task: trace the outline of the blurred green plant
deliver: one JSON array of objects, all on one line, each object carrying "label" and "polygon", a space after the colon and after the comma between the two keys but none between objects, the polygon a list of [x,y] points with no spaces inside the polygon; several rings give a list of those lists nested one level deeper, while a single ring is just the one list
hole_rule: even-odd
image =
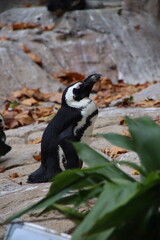
[{"label": "blurred green plant", "polygon": [[[144,117],[136,119],[131,119],[127,117],[126,120],[131,137],[123,136],[115,133],[101,134],[99,136],[103,137],[112,143],[123,148],[134,151],[138,154],[140,161],[140,165],[131,162],[121,161],[118,164],[125,164],[139,171],[140,175],[140,180],[136,181],[130,176],[123,172],[115,163],[108,160],[106,158],[83,143],[73,143],[76,150],[79,156],[90,168],[84,169],[67,170],[58,175],[54,178],[47,196],[37,203],[15,214],[6,220],[6,223],[22,215],[27,212],[39,209],[43,209],[39,215],[55,209],[62,213],[68,218],[74,221],[77,226],[72,236],[72,240],[125,240],[123,239],[138,240],[147,239],[152,240],[160,239],[160,148],[160,126],[158,125],[148,117]],[[86,209],[85,214],[80,208],[86,206],[89,201],[95,206]]]}]

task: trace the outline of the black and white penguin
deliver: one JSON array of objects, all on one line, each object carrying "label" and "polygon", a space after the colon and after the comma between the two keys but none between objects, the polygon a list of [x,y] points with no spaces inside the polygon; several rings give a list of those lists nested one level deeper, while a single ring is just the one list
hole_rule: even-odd
[{"label": "black and white penguin", "polygon": [[91,91],[94,84],[100,79],[101,75],[99,74],[92,74],[85,79],[81,82],[78,82],[67,87],[63,93],[62,98],[62,105],[56,115],[51,121],[46,128],[44,132],[42,137],[41,148],[41,153],[42,157],[41,166],[34,172],[28,177],[28,182],[33,183],[37,183],[50,181],[55,175],[67,169],[80,168],[82,167],[82,163],[72,145],[69,141],[79,141],[88,142],[89,137],[92,133],[93,125],[98,114],[98,110],[95,104],[89,97]]},{"label": "black and white penguin", "polygon": [[4,124],[5,126],[3,117],[0,113],[0,157],[6,155],[11,149],[11,147],[5,143],[6,141],[6,136],[4,130]]}]

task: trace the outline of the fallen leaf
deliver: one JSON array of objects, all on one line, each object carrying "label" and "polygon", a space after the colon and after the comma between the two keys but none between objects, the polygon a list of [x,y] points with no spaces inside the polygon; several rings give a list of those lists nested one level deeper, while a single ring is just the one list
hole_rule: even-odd
[{"label": "fallen leaf", "polygon": [[17,120],[23,127],[23,125],[27,125],[33,123],[34,121],[34,119],[30,116],[29,116],[27,112],[24,112],[20,113],[15,116],[15,120]]},{"label": "fallen leaf", "polygon": [[8,24],[3,23],[0,23],[0,29],[1,29]]},{"label": "fallen leaf", "polygon": [[40,153],[36,153],[32,156],[35,160],[40,161],[41,161],[41,153],[39,152]]},{"label": "fallen leaf", "polygon": [[114,147],[113,147],[106,150],[105,151],[104,153],[108,154],[111,158],[115,158],[119,155],[127,152],[127,150],[120,147],[116,147],[118,146]]},{"label": "fallen leaf", "polygon": [[57,73],[52,74],[55,79],[61,82],[65,85],[73,84],[74,83],[78,81],[82,81],[84,78],[84,74],[79,73],[71,71],[65,70],[62,71]]},{"label": "fallen leaf", "polygon": [[126,121],[124,117],[121,117],[117,119],[118,124],[124,126],[128,125],[127,124]]},{"label": "fallen leaf", "polygon": [[32,4],[24,4],[23,7],[27,8],[32,7]]},{"label": "fallen leaf", "polygon": [[53,23],[47,26],[41,27],[42,30],[46,31],[50,31],[54,29],[55,27],[55,23],[53,21]]},{"label": "fallen leaf", "polygon": [[21,100],[21,104],[29,106],[37,105],[40,103],[38,101],[33,98],[30,98],[26,99],[22,101]]},{"label": "fallen leaf", "polygon": [[8,176],[11,178],[15,178],[19,177],[18,173],[14,173]]},{"label": "fallen leaf", "polygon": [[51,102],[61,103],[62,95],[62,93],[60,92],[54,92],[50,98],[49,98]]},{"label": "fallen leaf", "polygon": [[0,41],[6,41],[9,40],[5,37],[2,37],[1,36]]},{"label": "fallen leaf", "polygon": [[132,172],[132,175],[139,175],[140,174],[139,171],[135,170]]},{"label": "fallen leaf", "polygon": [[40,66],[42,66],[42,59],[36,54],[30,52],[29,54],[28,52],[28,56],[36,63]]},{"label": "fallen leaf", "polygon": [[24,43],[21,47],[21,50],[26,53],[30,53],[31,51]]},{"label": "fallen leaf", "polygon": [[37,119],[39,123],[42,122],[50,122],[53,118],[55,115],[55,113],[48,116],[42,117],[41,117]]},{"label": "fallen leaf", "polygon": [[40,26],[32,22],[28,23],[20,22],[16,22],[18,23],[15,23],[11,26],[8,28],[11,30],[17,30],[30,29],[37,28]]},{"label": "fallen leaf", "polygon": [[131,138],[131,135],[129,131],[125,129],[126,130],[124,130],[121,132],[120,133],[121,135],[126,136],[130,138]]},{"label": "fallen leaf", "polygon": [[18,121],[16,120],[15,119],[16,114],[17,116],[17,112],[15,111],[9,111],[5,110],[7,111],[2,111],[2,112],[4,119],[5,125],[5,129],[12,129],[18,127],[20,125]]},{"label": "fallen leaf", "polygon": [[36,100],[41,101],[50,101],[50,97],[52,97],[52,93],[43,93],[39,91],[40,92],[35,92],[33,95]]},{"label": "fallen leaf", "polygon": [[1,167],[0,168],[0,173],[1,173],[5,172],[5,168]]},{"label": "fallen leaf", "polygon": [[48,116],[52,114],[54,114],[53,106],[49,107],[45,107],[37,108],[35,110],[37,118],[41,117],[44,116],[42,117]]},{"label": "fallen leaf", "polygon": [[150,99],[151,100],[146,100],[138,102],[133,105],[136,107],[143,107],[148,108],[146,107],[150,108],[148,107],[152,108],[150,107],[156,107],[154,106],[159,107],[160,107],[160,101],[158,101]]},{"label": "fallen leaf", "polygon": [[21,98],[24,96],[30,97],[29,98],[34,96],[35,92],[36,94],[40,92],[40,91],[39,87],[38,89],[32,89],[25,87],[21,88],[20,90],[16,91],[15,91],[11,94],[16,98]]},{"label": "fallen leaf", "polygon": [[36,144],[41,143],[42,138],[40,137],[38,138],[37,138],[30,142],[27,143],[29,144]]},{"label": "fallen leaf", "polygon": [[140,31],[140,25],[135,25],[134,28],[134,30],[138,31],[139,29]]}]

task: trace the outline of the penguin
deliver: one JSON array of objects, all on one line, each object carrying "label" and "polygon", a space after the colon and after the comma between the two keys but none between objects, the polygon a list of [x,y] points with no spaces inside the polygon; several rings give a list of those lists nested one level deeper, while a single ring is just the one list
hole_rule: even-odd
[{"label": "penguin", "polygon": [[6,136],[4,130],[4,120],[2,115],[0,113],[0,157],[6,155],[11,149],[11,147],[5,143],[6,141]]},{"label": "penguin", "polygon": [[62,95],[62,103],[61,107],[55,116],[50,122],[47,126],[42,136],[41,147],[41,153],[42,159],[40,167],[35,171],[29,175],[28,179],[28,183],[38,183],[51,181],[54,176],[67,169],[81,168],[83,163],[79,158],[71,142],[88,142],[89,137],[92,133],[93,125],[95,121],[98,114],[98,110],[95,104],[89,97],[91,91],[94,84],[100,79],[101,75],[99,74],[92,74],[82,81],[77,82],[67,87],[64,91]]},{"label": "penguin", "polygon": [[86,7],[86,1],[84,0],[48,0],[47,5],[48,12],[49,11],[61,11],[63,12],[77,9],[82,10],[80,9],[85,9]]}]

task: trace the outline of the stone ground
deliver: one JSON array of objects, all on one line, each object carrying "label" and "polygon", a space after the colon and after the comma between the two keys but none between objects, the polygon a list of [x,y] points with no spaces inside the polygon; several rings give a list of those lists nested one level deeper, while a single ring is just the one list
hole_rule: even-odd
[{"label": "stone ground", "polygon": [[[40,151],[40,144],[27,144],[31,141],[38,137],[41,137],[47,123],[41,123],[39,124],[35,124],[6,131],[7,139],[7,143],[12,146],[12,150],[5,156],[1,158],[0,162],[2,167],[6,168],[6,172],[0,173],[0,204],[1,206],[0,221],[2,221],[14,213],[39,200],[46,195],[50,185],[50,183],[36,184],[30,184],[26,183],[27,178],[30,173],[38,167],[40,163],[33,159],[33,154]],[[120,124],[118,119],[125,116],[136,117],[147,115],[153,118],[158,118],[160,115],[160,108],[125,108],[109,107],[107,108],[100,109],[97,121],[94,129],[94,133],[102,133],[113,132],[120,133],[127,128]],[[66,232],[73,227],[73,222],[66,220],[49,220],[37,223],[48,228],[54,229],[59,232]],[[91,146],[98,150],[111,148],[112,144],[101,138],[93,138],[91,141]],[[118,160],[124,159],[129,161],[138,162],[138,159],[135,153],[131,152],[119,155]],[[133,169],[127,167],[123,167],[123,170],[134,177],[138,178],[137,176],[133,176],[132,173]],[[150,92],[149,89],[137,95],[144,99],[147,97],[146,92]],[[21,218],[25,220],[36,219],[32,216],[31,218],[30,213]],[[1,238],[7,226],[0,227],[0,238]],[[19,177],[15,178],[10,177],[13,173],[17,173]],[[53,213],[45,216],[46,218],[53,217]],[[54,217],[58,216],[60,215],[54,211]],[[159,85],[155,88],[157,89]]]},{"label": "stone ground", "polygon": [[[5,37],[9,40],[0,42],[0,78],[1,83],[0,96],[8,94],[26,83],[30,83],[32,88],[36,88],[40,86],[47,90],[55,91],[60,87],[48,73],[52,73],[53,65],[55,72],[59,71],[66,66],[70,69],[76,66],[76,71],[88,73],[88,71],[101,72],[106,75],[111,74],[112,79],[117,77],[117,70],[114,69],[129,71],[124,73],[125,77],[129,76],[138,82],[151,81],[159,79],[159,54],[158,56],[159,38],[154,37],[158,33],[156,24],[151,30],[155,30],[152,34],[149,32],[148,21],[144,20],[140,31],[135,31],[134,27],[140,24],[141,16],[134,17],[128,22],[126,15],[122,16],[110,13],[106,10],[91,11],[76,11],[72,13],[65,14],[63,19],[57,23],[56,28],[50,32],[40,31],[36,29],[30,29],[19,31],[12,31],[5,27],[1,29],[0,36],[1,38]],[[49,189],[50,183],[38,184],[33,185],[26,183],[28,175],[36,169],[40,163],[33,159],[34,152],[40,152],[40,144],[36,144],[32,145],[27,143],[41,136],[47,124],[41,123],[6,131],[7,139],[7,143],[11,145],[12,149],[7,155],[0,159],[0,166],[5,168],[6,172],[0,173],[0,222],[7,218],[7,217],[44,197]],[[119,133],[127,128],[119,124],[119,118],[124,116],[137,117],[147,115],[153,118],[159,118],[160,114],[160,108],[124,108],[111,107],[100,109],[98,118],[95,125],[94,133],[101,133],[114,132]],[[53,21],[53,16],[47,12],[46,8],[16,9],[0,15],[0,22],[5,23],[23,22],[26,15],[25,20],[36,22],[40,13],[42,23],[40,24],[47,26]],[[54,229],[59,232],[66,232],[73,227],[73,222],[66,220],[47,220],[38,223],[48,228]],[[135,94],[134,101],[140,101],[149,98],[160,100],[160,83],[148,88],[139,93]],[[20,50],[21,44],[27,44],[28,47],[43,58],[43,69],[38,66],[24,53]],[[141,40],[141,33],[143,37],[144,26],[147,21],[147,36],[152,38],[149,42],[149,53],[155,52],[152,49],[153,35],[155,43],[158,43],[156,50],[156,61],[150,59],[146,46]],[[111,148],[111,144],[102,138],[93,138],[91,142],[91,146],[98,150]],[[138,162],[137,156],[132,152],[128,152],[119,156],[117,160],[125,159],[129,161]],[[14,1],[16,6],[20,1],[1,0],[0,12],[12,7]],[[140,60],[145,60],[140,62],[131,55],[136,56],[135,51],[139,52],[141,48]],[[6,226],[0,226],[0,240],[6,230]],[[55,217],[60,215],[56,212],[45,215],[44,218]],[[132,175],[133,169],[126,167],[122,169],[138,179],[138,177]],[[21,218],[25,220],[35,219],[35,217],[28,214]],[[127,46],[134,46],[129,50],[135,54],[127,54],[128,47],[122,47],[122,45]],[[74,36],[71,41],[70,34],[73,27],[75,31]],[[13,173],[17,173],[19,177],[15,178],[10,177]],[[72,52],[76,56],[76,61],[72,61]],[[21,0],[21,3],[32,2],[32,0]],[[109,28],[104,24],[103,17],[108,24]],[[150,69],[147,61],[153,63]],[[106,66],[110,66],[111,69],[106,72]],[[88,18],[96,20],[90,22]],[[87,19],[84,23],[80,19]],[[63,66],[58,66],[61,61]],[[95,40],[91,43],[90,39]],[[144,52],[142,45],[145,46]],[[124,60],[128,61],[127,65]]]}]

